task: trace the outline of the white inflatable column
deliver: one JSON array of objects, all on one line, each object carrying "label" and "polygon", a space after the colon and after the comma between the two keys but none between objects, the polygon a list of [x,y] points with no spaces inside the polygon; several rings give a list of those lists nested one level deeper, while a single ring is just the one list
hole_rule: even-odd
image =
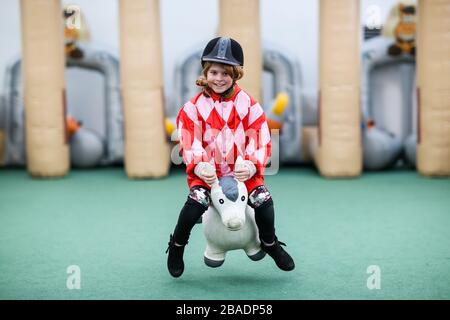
[{"label": "white inflatable column", "polygon": [[69,167],[69,151],[65,131],[65,103],[64,88],[65,84],[64,73],[65,67],[62,10],[59,0],[21,0],[22,55],[23,63],[23,81],[24,91],[27,167],[30,174],[34,176],[47,177],[61,176],[67,174]]},{"label": "white inflatable column", "polygon": [[262,63],[262,54],[260,30],[260,11],[259,0],[221,0],[219,12],[220,17],[219,30],[219,36],[231,37],[240,43],[244,51],[244,77],[238,81],[240,86],[257,100],[261,103]]},{"label": "white inflatable column", "polygon": [[319,146],[316,159],[319,170],[322,175],[330,177],[349,177],[361,175],[362,167],[361,125],[360,106],[360,19],[359,0],[320,0],[320,51],[319,82],[320,86],[319,99]]},{"label": "white inflatable column", "polygon": [[159,0],[120,0],[120,67],[123,102],[125,119],[124,124],[125,128],[125,169],[128,176],[132,178],[145,178],[167,176],[170,164],[169,149],[165,136],[164,121],[163,85],[160,31]]},{"label": "white inflatable column", "polygon": [[417,65],[418,99],[419,118],[417,160],[417,168],[422,175],[431,176],[450,176],[450,20],[449,16],[450,10],[450,0],[442,0],[428,1],[420,0],[419,4]]}]

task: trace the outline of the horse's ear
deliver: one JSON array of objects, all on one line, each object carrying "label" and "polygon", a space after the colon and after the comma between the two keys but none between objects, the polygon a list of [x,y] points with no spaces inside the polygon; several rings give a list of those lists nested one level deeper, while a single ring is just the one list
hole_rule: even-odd
[{"label": "horse's ear", "polygon": [[[244,161],[240,155],[236,158],[235,165],[235,170],[239,170],[238,169],[243,167],[244,165]],[[236,178],[235,179],[239,182]]]},{"label": "horse's ear", "polygon": [[235,163],[235,167],[238,167],[243,165],[244,163],[244,162],[243,158],[239,155],[236,159]]}]

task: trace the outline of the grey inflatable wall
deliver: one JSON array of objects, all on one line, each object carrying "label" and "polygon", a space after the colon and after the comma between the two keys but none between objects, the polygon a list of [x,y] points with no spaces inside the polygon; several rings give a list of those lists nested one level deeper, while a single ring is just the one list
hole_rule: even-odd
[{"label": "grey inflatable wall", "polygon": [[[68,58],[67,63],[67,67],[75,67],[92,70],[99,72],[103,75],[104,79],[105,115],[105,134],[103,152],[98,164],[103,165],[113,164],[122,162],[124,153],[123,142],[123,116],[120,90],[119,67],[118,59],[113,56],[108,52],[95,50],[88,47],[82,47],[84,54],[82,59],[74,59]],[[5,78],[4,99],[1,111],[3,120],[2,125],[6,133],[6,137],[4,161],[4,165],[25,165],[26,161],[24,125],[24,109],[22,89],[21,68],[21,62],[20,58],[16,58],[14,62],[7,68]],[[86,139],[85,143],[90,143]]]}]

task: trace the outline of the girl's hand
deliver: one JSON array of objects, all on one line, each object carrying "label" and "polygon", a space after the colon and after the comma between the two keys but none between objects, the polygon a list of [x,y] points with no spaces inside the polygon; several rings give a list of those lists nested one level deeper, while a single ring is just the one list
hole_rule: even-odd
[{"label": "girl's hand", "polygon": [[249,180],[256,172],[256,168],[254,164],[249,160],[238,160],[235,166],[235,173],[236,179],[242,182]]},{"label": "girl's hand", "polygon": [[235,175],[237,179],[238,180],[242,182],[243,182],[249,179],[250,177],[250,171],[248,167],[247,166],[243,166],[235,170]]},{"label": "girl's hand", "polygon": [[194,173],[201,179],[206,183],[211,186],[217,179],[215,168],[209,163],[205,162],[201,162],[196,165],[196,166],[194,170]]},{"label": "girl's hand", "polygon": [[205,170],[203,170],[200,175],[199,177],[206,183],[209,185],[211,185],[216,181],[217,177],[215,173],[209,173]]}]

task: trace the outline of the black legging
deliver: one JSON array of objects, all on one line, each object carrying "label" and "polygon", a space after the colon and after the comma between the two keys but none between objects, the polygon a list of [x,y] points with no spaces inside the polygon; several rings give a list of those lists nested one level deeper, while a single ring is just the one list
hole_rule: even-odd
[{"label": "black legging", "polygon": [[207,209],[201,204],[190,198],[188,198],[179,215],[178,221],[174,233],[174,238],[176,243],[182,245],[187,244],[192,228],[193,228],[202,215]]},{"label": "black legging", "polygon": [[[187,243],[192,229],[203,214],[207,210],[210,203],[210,195],[208,190],[198,186],[192,188],[187,200],[182,209],[179,215],[178,221],[174,233],[175,243],[183,245]],[[272,243],[275,239],[274,216],[274,210],[273,201],[268,191],[263,185],[254,189],[250,194],[248,204],[255,210],[255,221],[259,230],[259,237],[266,243]]]},{"label": "black legging", "polygon": [[261,240],[268,244],[272,243],[275,239],[274,216],[274,205],[272,199],[269,199],[264,202],[258,207],[254,208],[255,214],[255,221],[259,231],[259,236]]}]

